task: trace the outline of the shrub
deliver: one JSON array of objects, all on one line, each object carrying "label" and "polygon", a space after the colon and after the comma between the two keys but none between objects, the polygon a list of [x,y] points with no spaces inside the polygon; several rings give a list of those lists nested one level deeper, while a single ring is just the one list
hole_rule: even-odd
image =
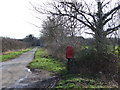
[{"label": "shrub", "polygon": [[[117,65],[118,61],[117,60],[117,56],[113,55],[115,54],[109,53],[103,55],[105,56],[98,56],[95,49],[93,48],[87,48],[82,50],[81,49],[80,53],[76,54],[79,56],[76,56],[76,59],[78,60],[73,60],[72,63],[71,68],[73,72],[74,70],[74,73],[78,73],[91,74],[99,74],[97,73],[101,72],[105,74],[110,76],[107,77],[111,76],[110,77],[114,75],[117,75],[118,72],[116,71],[118,70]],[[78,70],[75,70],[76,69]]]}]

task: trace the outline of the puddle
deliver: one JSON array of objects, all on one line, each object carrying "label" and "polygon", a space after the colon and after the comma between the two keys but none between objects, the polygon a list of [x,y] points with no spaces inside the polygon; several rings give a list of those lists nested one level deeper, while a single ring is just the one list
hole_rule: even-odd
[{"label": "puddle", "polygon": [[56,83],[58,80],[59,79],[55,77],[57,76],[51,76],[51,72],[46,71],[44,70],[36,69],[31,71],[30,69],[26,68],[25,69],[27,73],[25,77],[18,80],[14,86],[8,87],[7,86],[7,90],[11,89],[9,88],[15,88],[12,90],[16,89],[14,90],[17,90],[17,88],[45,88],[51,86],[49,87],[54,87]]},{"label": "puddle", "polygon": [[27,75],[23,78],[21,78],[18,80],[17,81],[15,84],[8,87],[7,88],[6,90],[8,89],[9,90],[11,88],[22,88],[29,85],[31,83],[29,82],[24,82],[26,78],[27,80],[28,76],[32,74],[31,70],[27,68],[25,68],[26,74]]},{"label": "puddle", "polygon": [[29,68],[25,68],[25,71],[27,71],[27,73],[25,77],[18,80],[15,85],[18,85],[27,78],[28,78],[29,75],[32,74],[31,70]]}]

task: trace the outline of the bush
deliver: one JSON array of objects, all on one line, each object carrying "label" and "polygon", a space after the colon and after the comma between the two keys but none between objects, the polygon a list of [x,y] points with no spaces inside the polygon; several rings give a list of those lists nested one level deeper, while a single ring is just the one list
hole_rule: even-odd
[{"label": "bush", "polygon": [[[80,53],[76,54],[79,56],[76,56],[76,60],[73,60],[71,67],[72,71],[74,71],[76,73],[92,74],[99,74],[97,73],[101,72],[105,74],[110,76],[117,75],[117,69],[118,71],[117,66],[118,61],[117,60],[117,56],[113,55],[115,54],[109,53],[108,53],[103,56],[98,56],[96,50],[93,48],[87,48],[82,50],[81,49]],[[76,69],[78,70],[75,70]]]},{"label": "bush", "polygon": [[52,45],[48,47],[50,48],[47,48],[48,52],[48,54],[56,58],[61,60],[62,61],[66,61],[66,55],[65,57],[66,53],[66,49],[67,45],[65,44],[63,44],[58,46],[54,45],[52,47]]}]

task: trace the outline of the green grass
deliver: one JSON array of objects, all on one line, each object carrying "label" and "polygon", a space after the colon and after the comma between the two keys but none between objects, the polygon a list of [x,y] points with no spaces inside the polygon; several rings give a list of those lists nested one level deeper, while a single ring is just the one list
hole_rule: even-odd
[{"label": "green grass", "polygon": [[4,55],[0,55],[0,61],[7,61],[11,59],[15,58],[20,55],[26,52],[31,50],[33,48],[28,48],[30,49],[27,49],[16,51],[8,53]]},{"label": "green grass", "polygon": [[28,67],[35,69],[42,69],[50,71],[56,73],[60,73],[66,70],[65,65],[63,62],[61,62],[58,60],[47,55],[47,51],[43,50],[44,49],[39,48],[36,53],[35,55],[35,59],[30,63],[29,62]]},{"label": "green grass", "polygon": [[78,74],[67,74],[63,76],[63,80],[60,80],[58,84],[55,88],[61,89],[65,88],[63,89],[71,89],[80,88],[78,89],[85,88],[89,88],[87,89],[96,88],[115,88],[117,87],[112,87],[107,85],[98,79],[92,79],[83,77]]},{"label": "green grass", "polygon": [[[59,61],[60,60],[58,60],[47,55],[47,51],[44,50],[40,48],[36,51],[35,58],[32,62],[28,64],[28,67],[35,69],[42,69],[54,72],[58,74],[58,73],[62,74],[62,80],[59,81],[55,88],[58,89],[71,89],[80,88],[78,89],[85,88],[89,89],[94,88],[115,88],[113,87],[112,87],[106,84],[99,79],[98,78],[94,79],[88,78],[89,77],[84,77],[78,74],[70,74],[66,73],[66,68],[64,67],[66,67],[64,63]],[[64,71],[65,71],[64,73],[60,73]]]},{"label": "green grass", "polygon": [[[120,47],[120,46],[116,46],[115,49],[114,53],[117,55],[119,55],[120,52],[119,53]],[[120,57],[120,56],[119,56],[119,57]]]}]

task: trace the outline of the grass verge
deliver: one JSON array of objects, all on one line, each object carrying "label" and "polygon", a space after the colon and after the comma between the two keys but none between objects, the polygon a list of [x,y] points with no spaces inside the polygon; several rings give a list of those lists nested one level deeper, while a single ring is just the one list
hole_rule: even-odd
[{"label": "grass verge", "polygon": [[52,58],[52,57],[47,55],[47,51],[44,50],[40,48],[39,47],[35,54],[35,58],[32,62],[28,64],[28,67],[34,69],[42,69],[50,71],[56,73],[61,73],[66,70],[65,65],[63,62],[61,62],[58,60],[54,58]]},{"label": "grass verge", "polygon": [[28,48],[30,49],[26,49],[17,51],[12,52],[2,55],[0,55],[0,59],[1,57],[0,61],[7,61],[11,59],[15,58],[20,55],[31,50],[33,48]]},{"label": "grass verge", "polygon": [[76,89],[74,88],[80,89],[85,88],[93,90],[91,89],[94,88],[116,88],[119,86],[112,86],[108,85],[99,79],[98,78],[94,79],[82,76],[78,74],[67,74],[63,76],[63,80],[60,80],[58,84],[55,88],[60,89],[64,89],[62,88],[67,89]]},{"label": "grass verge", "polygon": [[86,76],[87,77],[83,76],[82,76],[78,74],[70,74],[66,73],[66,64],[62,62],[61,62],[58,60],[47,55],[47,51],[44,50],[40,48],[36,51],[35,58],[32,62],[28,64],[28,68],[29,67],[33,69],[42,69],[54,72],[55,73],[60,74],[58,73],[62,74],[62,78],[58,83],[55,88],[58,89],[70,89],[81,88],[79,89],[84,88],[90,88],[88,89],[95,88],[115,88],[118,86],[110,86],[105,83],[98,78],[89,78]]}]

